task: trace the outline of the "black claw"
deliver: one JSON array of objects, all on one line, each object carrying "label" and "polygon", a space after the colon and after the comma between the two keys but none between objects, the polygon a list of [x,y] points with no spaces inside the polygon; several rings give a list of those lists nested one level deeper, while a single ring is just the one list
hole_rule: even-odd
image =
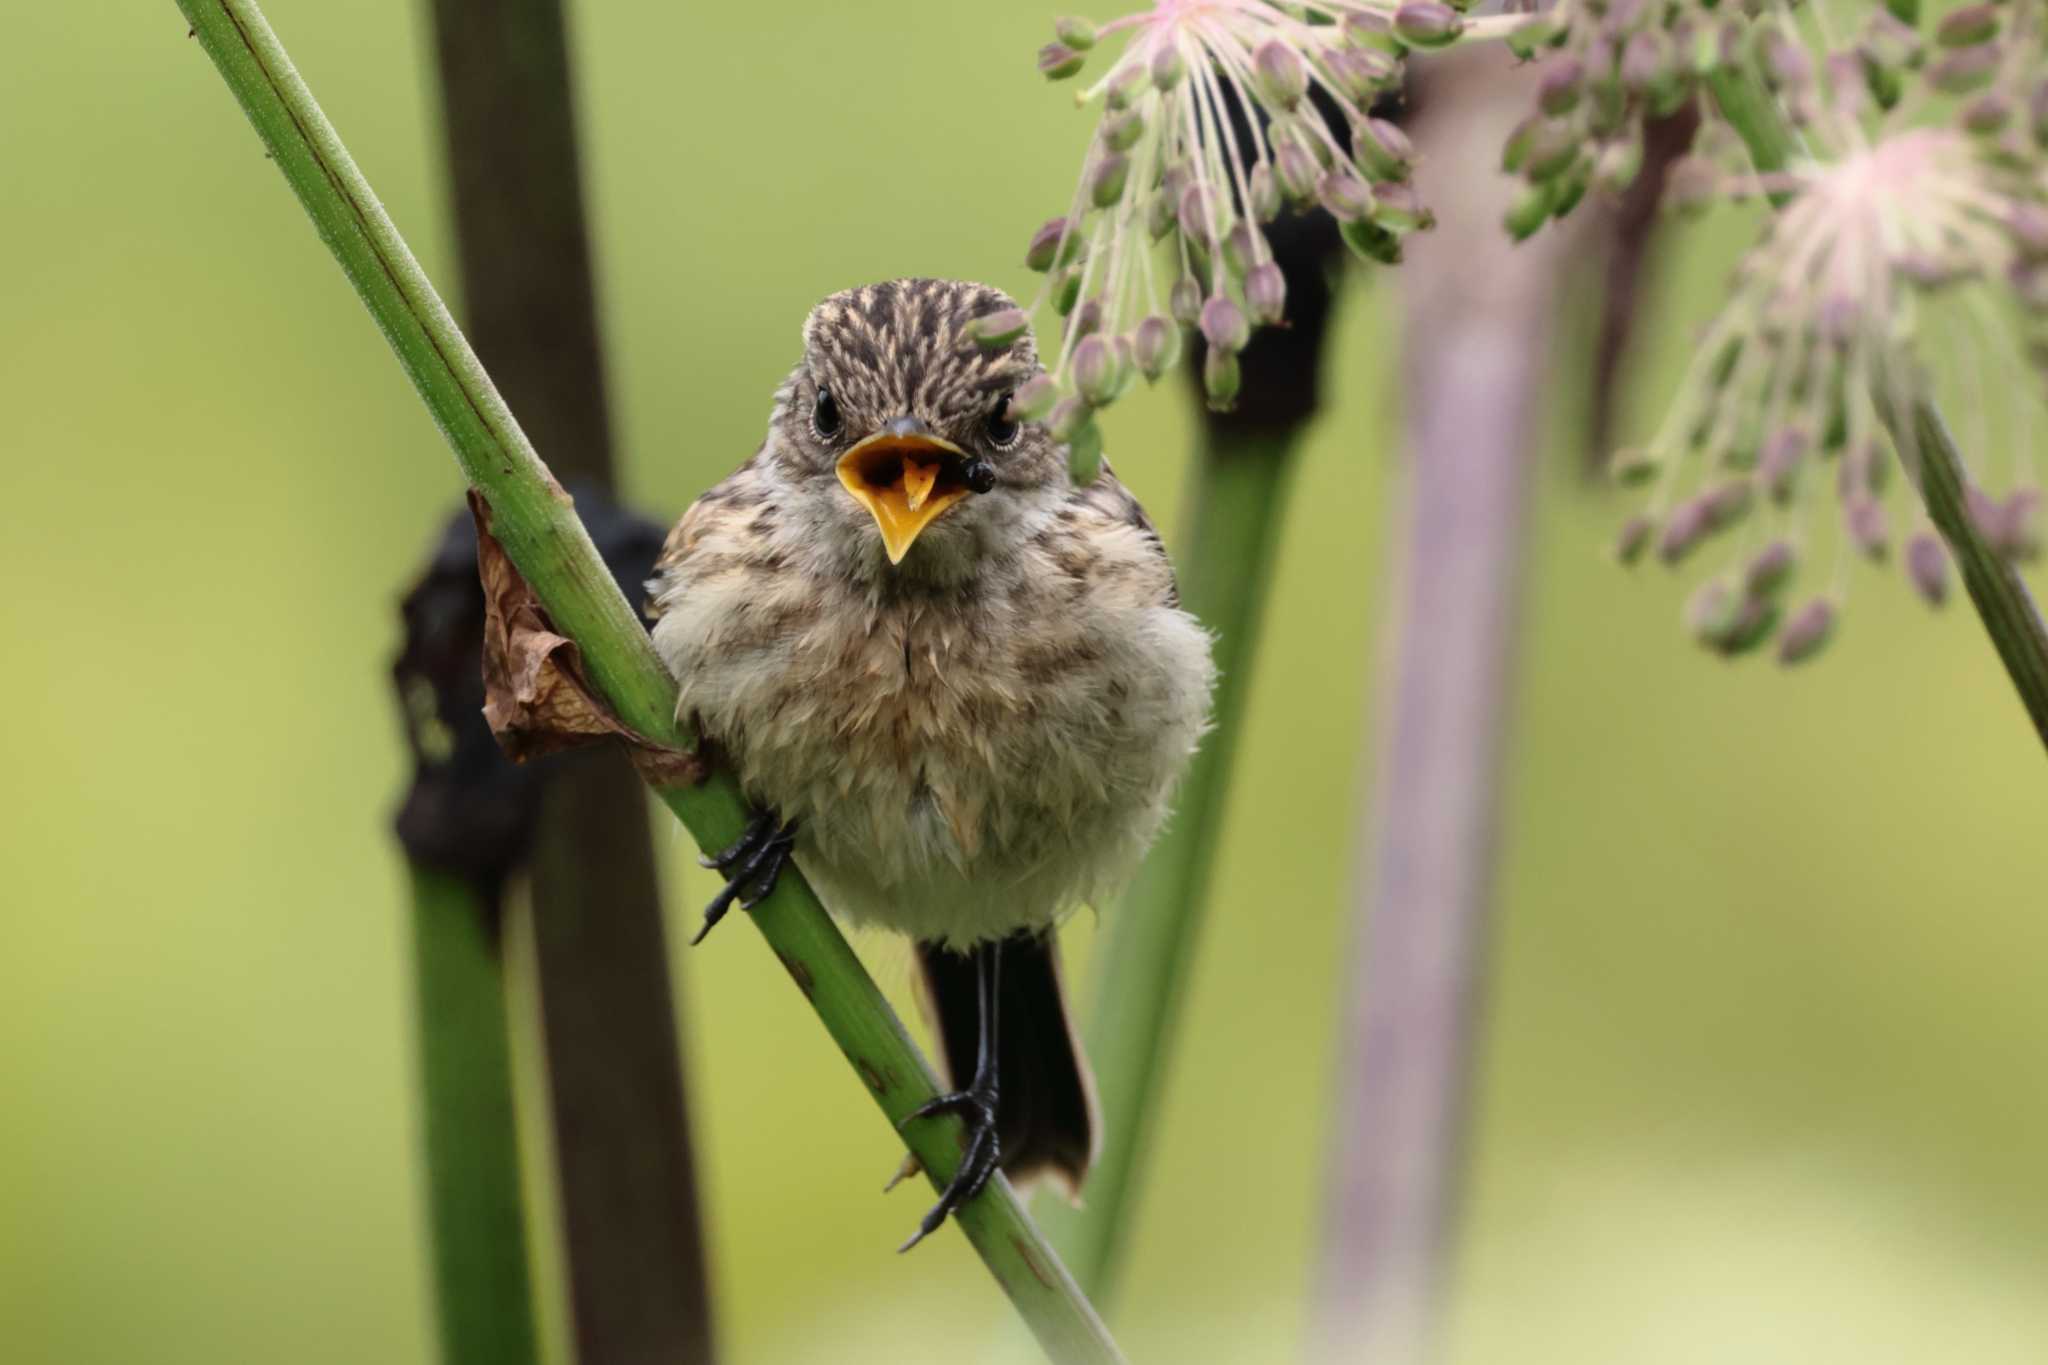
[{"label": "black claw", "polygon": [[795,836],[795,823],[783,824],[774,814],[766,812],[754,816],[738,840],[721,852],[700,860],[702,865],[724,872],[728,881],[706,907],[704,924],[690,942],[695,946],[721,921],[736,900],[743,909],[751,910],[772,892],[785,866],[789,863]]},{"label": "black claw", "polygon": [[915,1233],[897,1250],[905,1253],[942,1225],[948,1216],[980,1194],[1000,1164],[1000,1146],[996,1126],[996,1096],[992,1085],[978,1084],[968,1090],[940,1095],[908,1114],[901,1123],[949,1113],[958,1115],[967,1126],[968,1140],[961,1162],[937,1201],[922,1218]]}]

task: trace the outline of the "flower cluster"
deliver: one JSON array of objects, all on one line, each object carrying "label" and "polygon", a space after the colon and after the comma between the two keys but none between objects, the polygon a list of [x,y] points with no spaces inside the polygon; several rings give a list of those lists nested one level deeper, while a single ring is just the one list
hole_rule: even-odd
[{"label": "flower cluster", "polygon": [[1507,44],[1523,59],[1539,61],[1535,109],[1512,133],[1504,149],[1503,168],[1526,179],[1527,187],[1508,212],[1505,226],[1519,241],[1551,219],[1564,217],[1593,187],[1616,195],[1633,183],[1644,161],[1643,119],[1674,113],[1693,96],[1699,73],[1711,64],[1730,21],[1716,20],[1717,0],[1562,0],[1506,35]]},{"label": "flower cluster", "polygon": [[[1255,329],[1282,320],[1287,288],[1264,229],[1285,209],[1327,208],[1355,252],[1374,262],[1398,261],[1403,235],[1433,222],[1409,181],[1414,152],[1398,127],[1372,114],[1375,101],[1402,83],[1402,60],[1410,49],[1442,47],[1468,35],[1520,25],[1522,18],[1471,19],[1439,0],[1159,0],[1151,9],[1103,25],[1063,18],[1038,63],[1050,79],[1075,77],[1112,38],[1123,44],[1079,102],[1101,105],[1100,122],[1069,212],[1039,227],[1027,246],[1027,264],[1047,277],[1041,296],[1063,320],[1060,344],[1048,347],[1050,377],[1018,393],[1014,410],[1023,419],[1045,418],[1072,447],[1077,474],[1091,473],[1101,444],[1093,418],[1138,375],[1154,379],[1178,358],[1184,328],[1199,328],[1206,345],[1203,380],[1211,404],[1227,409],[1240,389],[1239,355]],[[1023,325],[1007,318],[991,329]]]},{"label": "flower cluster", "polygon": [[[1648,511],[1624,526],[1619,551],[1628,562],[1650,553],[1674,565],[1724,534],[1738,541],[1731,566],[1694,595],[1687,620],[1703,644],[1732,655],[1774,640],[1784,663],[1813,655],[1833,631],[1850,558],[1889,559],[1896,529],[1884,498],[1894,460],[1912,477],[1920,464],[1911,420],[1898,420],[1925,397],[1950,348],[1946,324],[1999,332],[1977,355],[2008,358],[2020,392],[2036,390],[2048,360],[2048,65],[2044,65],[2045,0],[2011,0],[1950,10],[1927,38],[1888,9],[1876,10],[1848,45],[1817,55],[1791,17],[1773,12],[1741,31],[1742,53],[1798,127],[1802,154],[1777,175],[1718,166],[1705,154],[1673,170],[1675,194],[1769,195],[1781,207],[1738,265],[1725,305],[1702,339],[1679,399],[1654,440],[1616,458],[1621,479],[1656,485]],[[2023,485],[2002,498],[1972,487],[1972,518],[1993,548],[2016,561],[2039,553],[2039,491]],[[1809,509],[1819,486],[1832,483],[1841,515],[1830,587],[1788,611],[1785,598],[1807,559]],[[1947,554],[1924,518],[1914,516],[1900,558],[1909,581],[1935,604],[1947,594]]]}]

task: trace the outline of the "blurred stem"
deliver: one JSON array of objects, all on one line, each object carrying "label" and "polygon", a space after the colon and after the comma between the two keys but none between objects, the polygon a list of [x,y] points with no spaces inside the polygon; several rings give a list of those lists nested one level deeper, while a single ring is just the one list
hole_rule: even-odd
[{"label": "blurred stem", "polygon": [[[643,785],[615,751],[562,755],[545,763],[540,812],[528,859],[543,1037],[570,1305],[578,1357],[589,1365],[626,1360],[710,1361],[713,1354],[711,1303],[669,955]],[[474,345],[537,445],[555,452],[557,476],[610,490],[616,482],[590,237],[584,209],[567,26],[561,0],[432,0],[449,185],[467,328]]]},{"label": "blurred stem", "polygon": [[1219,678],[1214,700],[1214,727],[1191,763],[1165,832],[1145,861],[1131,889],[1105,920],[1104,940],[1092,973],[1092,996],[1086,1019],[1086,1044],[1103,1112],[1101,1151],[1087,1182],[1085,1208],[1045,1201],[1042,1222],[1081,1283],[1104,1306],[1113,1302],[1122,1260],[1120,1252],[1134,1215],[1140,1171],[1164,1089],[1165,1057],[1190,966],[1215,859],[1234,748],[1241,728],[1255,641],[1298,428],[1284,432],[1223,429],[1207,425],[1191,488],[1192,524],[1179,557],[1182,604],[1215,634],[1214,656]]},{"label": "blurred stem", "polygon": [[476,881],[414,861],[410,865],[419,1049],[423,1093],[427,1183],[441,1360],[452,1365],[532,1365],[538,1358],[522,1200],[496,904]]},{"label": "blurred stem", "polygon": [[1414,240],[1403,273],[1407,491],[1390,538],[1392,641],[1379,721],[1378,776],[1370,801],[1360,801],[1351,939],[1343,984],[1310,1358],[1414,1365],[1433,1356],[1463,1183],[1470,1102],[1491,943],[1503,746],[1512,697],[1524,548],[1562,280],[1589,218],[1569,220],[1518,246],[1498,229],[1512,181],[1469,174],[1499,143],[1530,98],[1530,79],[1500,52],[1471,51],[1432,64],[1417,88],[1420,190],[1443,212],[1438,232]]},{"label": "blurred stem", "polygon": [[[1966,493],[1970,483],[1963,461],[1938,407],[1928,398],[1917,399],[1909,414],[1901,414],[1886,394],[1873,394],[1877,409],[1900,451],[1914,457],[1907,461],[1930,517],[1960,564],[1966,589],[2044,746],[2048,746],[2048,631],[2025,584],[2014,567],[1994,551],[1969,514]],[[1780,171],[1803,152],[1798,136],[1776,102],[1746,67],[1721,65],[1707,75],[1708,86],[1722,114],[1742,138],[1758,171]]]},{"label": "blurred stem", "polygon": [[[189,22],[445,434],[467,479],[489,507],[491,532],[543,604],[555,629],[576,642],[587,678],[620,720],[654,746],[686,750],[695,742],[675,718],[676,687],[554,478],[539,458],[252,0],[177,0]],[[893,1125],[938,1093],[935,1076],[803,877],[791,868],[751,917]],[[1092,1308],[1000,1176],[957,1216],[963,1231],[1051,1356],[1059,1362],[1110,1362],[1122,1357]],[[716,771],[698,785],[663,785],[657,792],[704,849],[720,849],[740,835],[749,813],[731,775]],[[964,1132],[957,1118],[914,1123],[906,1139],[937,1188],[959,1163]]]}]

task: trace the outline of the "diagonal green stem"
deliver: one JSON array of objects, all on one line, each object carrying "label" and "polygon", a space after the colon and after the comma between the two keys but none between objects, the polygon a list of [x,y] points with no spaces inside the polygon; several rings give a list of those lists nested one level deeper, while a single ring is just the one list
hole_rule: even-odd
[{"label": "diagonal green stem", "polygon": [[[1930,517],[1960,564],[1965,587],[2044,746],[2048,746],[2048,630],[2025,584],[2013,566],[1990,546],[1968,512],[1968,477],[1959,452],[1938,408],[1930,399],[1918,399],[1907,418],[1882,395],[1876,395],[1879,414],[1902,451],[1914,452],[1910,465]],[[1724,118],[1742,138],[1758,171],[1782,171],[1802,152],[1799,138],[1776,102],[1751,71],[1741,66],[1721,65],[1707,75],[1707,84]]]},{"label": "diagonal green stem", "polygon": [[[252,0],[177,0],[182,11],[436,419],[468,480],[490,505],[493,532],[562,632],[577,642],[589,680],[622,721],[656,744],[686,749],[694,740],[674,718],[675,687],[571,506],[528,441]],[[885,1114],[896,1125],[937,1092],[935,1076],[805,880],[792,869],[751,916]],[[1058,1362],[1114,1362],[1122,1358],[1100,1319],[1000,1177],[957,1215],[968,1238],[1048,1353]],[[735,781],[719,773],[700,785],[661,787],[657,792],[704,849],[722,847],[740,835],[748,814]],[[960,1160],[963,1130],[949,1117],[911,1124],[906,1141],[937,1185],[949,1177]]]},{"label": "diagonal green stem", "polygon": [[415,862],[410,866],[417,1012],[428,1195],[441,1360],[452,1365],[535,1365],[538,1359],[516,1137],[512,1074],[495,907],[474,881]]}]

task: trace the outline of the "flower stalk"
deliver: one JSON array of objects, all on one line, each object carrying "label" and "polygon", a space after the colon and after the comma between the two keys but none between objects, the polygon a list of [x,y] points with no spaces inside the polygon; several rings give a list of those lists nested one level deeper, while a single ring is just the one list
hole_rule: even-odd
[{"label": "flower stalk", "polygon": [[537,1365],[539,1357],[520,1174],[497,908],[475,880],[414,860],[410,864],[415,995],[422,1091],[422,1120],[440,1359],[450,1365]]},{"label": "flower stalk", "polygon": [[[1913,395],[1903,409],[1885,393],[1873,391],[1875,408],[1912,473],[1929,516],[1962,569],[1965,588],[2043,745],[2048,747],[2048,634],[2039,611],[2010,558],[1995,548],[1969,503],[1970,481],[1959,451],[1935,402],[1924,394]],[[1740,137],[1757,171],[1767,175],[1783,172],[1801,155],[1801,138],[1776,101],[1747,67],[1728,63],[1708,74],[1706,84],[1721,115]],[[1915,570],[1909,546],[1908,572]]]},{"label": "flower stalk", "polygon": [[[659,749],[688,750],[695,741],[674,716],[675,686],[564,494],[529,442],[252,0],[178,0],[180,8],[451,444],[464,475],[489,508],[490,530],[543,605],[555,629],[577,643],[586,678],[619,722]],[[933,1072],[805,880],[792,869],[751,917],[892,1125],[939,1092]],[[1052,1359],[1089,1365],[1123,1359],[1099,1318],[1000,1176],[957,1215],[962,1230]],[[749,813],[731,775],[714,772],[698,785],[659,785],[656,792],[704,849],[722,848],[740,835]],[[903,1134],[936,1185],[949,1178],[960,1160],[963,1130],[955,1118],[912,1123]]]}]

